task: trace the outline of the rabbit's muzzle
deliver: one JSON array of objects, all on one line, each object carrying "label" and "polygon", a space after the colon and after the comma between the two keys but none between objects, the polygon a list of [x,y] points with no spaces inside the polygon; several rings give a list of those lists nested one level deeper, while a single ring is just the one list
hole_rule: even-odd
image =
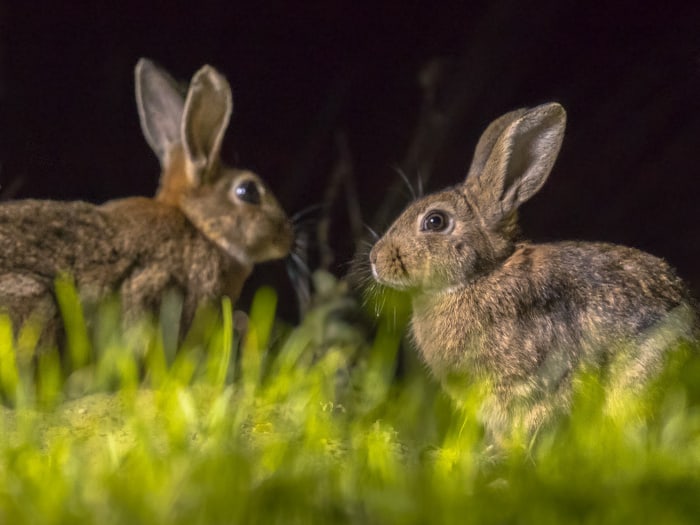
[{"label": "rabbit's muzzle", "polygon": [[286,257],[293,248],[294,240],[294,232],[291,224],[286,217],[279,217],[274,220],[261,221],[257,224],[257,228],[248,232],[249,238],[249,243],[248,250],[254,262],[262,262]]},{"label": "rabbit's muzzle", "polygon": [[271,250],[270,259],[285,258],[290,252],[294,246],[295,236],[293,227],[290,221],[285,218],[285,219],[280,222],[277,230],[277,234],[271,246]]},{"label": "rabbit's muzzle", "polygon": [[403,256],[398,247],[389,245],[381,238],[370,251],[370,263],[372,274],[376,281],[380,283],[394,288],[401,289],[410,287],[410,276]]}]

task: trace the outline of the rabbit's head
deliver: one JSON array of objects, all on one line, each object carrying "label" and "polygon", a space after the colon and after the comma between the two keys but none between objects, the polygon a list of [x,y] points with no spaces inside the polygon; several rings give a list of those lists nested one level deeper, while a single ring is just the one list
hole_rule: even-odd
[{"label": "rabbit's head", "polygon": [[417,291],[437,291],[461,286],[489,271],[512,253],[517,232],[517,208],[541,188],[549,174],[559,152],[565,128],[566,113],[560,104],[550,103],[533,108],[513,111],[492,122],[480,139],[468,175],[462,184],[426,196],[411,203],[370,251],[370,259],[373,275],[378,282],[393,288]]},{"label": "rabbit's head", "polygon": [[200,232],[248,269],[255,263],[286,256],[292,244],[293,234],[291,223],[275,198],[259,176],[249,171],[230,168],[220,162],[220,152],[222,141],[232,110],[232,98],[230,86],[225,78],[210,66],[203,66],[194,76],[185,94],[169,74],[148,60],[141,58],[136,67],[136,97],[142,129],[146,139],[160,161],[162,172],[159,189],[156,197],[159,201],[178,207]]}]

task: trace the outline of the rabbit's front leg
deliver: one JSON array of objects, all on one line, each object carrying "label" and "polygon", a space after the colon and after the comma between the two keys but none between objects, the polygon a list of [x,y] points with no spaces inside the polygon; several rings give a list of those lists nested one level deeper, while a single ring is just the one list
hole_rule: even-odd
[{"label": "rabbit's front leg", "polygon": [[0,273],[0,313],[6,313],[9,317],[13,324],[14,331],[18,332],[27,321],[35,323],[38,329],[45,333],[41,337],[46,337],[46,332],[55,330],[57,311],[56,305],[52,297],[52,290],[51,281],[41,277],[21,272],[11,272]]},{"label": "rabbit's front leg", "polygon": [[120,293],[125,323],[136,322],[144,312],[154,309],[159,303],[166,288],[172,283],[172,274],[164,268],[157,265],[148,265],[148,266],[135,269],[122,283],[120,287]]}]

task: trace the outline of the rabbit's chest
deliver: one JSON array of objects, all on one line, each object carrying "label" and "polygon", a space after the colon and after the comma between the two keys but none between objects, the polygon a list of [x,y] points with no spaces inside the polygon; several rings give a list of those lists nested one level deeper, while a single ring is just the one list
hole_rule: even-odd
[{"label": "rabbit's chest", "polygon": [[412,335],[423,359],[437,378],[441,379],[457,371],[478,375],[485,370],[484,349],[488,347],[486,330],[480,329],[480,323],[467,305],[452,302],[445,304],[415,301],[411,324]]},{"label": "rabbit's chest", "polygon": [[454,374],[506,383],[529,377],[536,373],[540,362],[541,348],[548,345],[556,335],[548,332],[549,323],[543,322],[533,329],[539,336],[528,337],[521,321],[515,312],[507,308],[497,309],[491,302],[483,300],[482,294],[466,293],[457,293],[452,296],[444,295],[414,299],[411,327],[414,339],[423,358],[437,378],[441,379]]}]

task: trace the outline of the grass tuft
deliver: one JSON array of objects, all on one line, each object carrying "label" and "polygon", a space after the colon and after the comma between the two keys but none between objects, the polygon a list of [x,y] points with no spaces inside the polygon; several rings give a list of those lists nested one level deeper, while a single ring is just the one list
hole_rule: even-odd
[{"label": "grass tuft", "polygon": [[381,318],[372,341],[348,335],[354,330],[329,304],[315,305],[299,326],[283,331],[274,322],[276,295],[270,288],[260,289],[252,304],[242,345],[235,333],[231,303],[224,301],[219,312],[202,313],[176,353],[173,345],[178,305],[163,306],[158,322],[145,322],[123,332],[112,304],[102,307],[94,320],[80,312],[70,283],[57,289],[65,319],[71,368],[54,351],[40,354],[31,373],[21,350],[33,339],[14,340],[8,318],[0,316],[0,384],[6,403],[0,410],[0,523],[115,523],[407,523],[695,523],[700,513],[700,369],[694,348],[680,348],[657,383],[643,396],[615,400],[616,411],[609,410],[608,392],[593,374],[579,377],[573,414],[540,434],[532,445],[515,431],[505,450],[496,453],[486,440],[477,415],[485,391],[480,384],[468,388],[458,403],[448,398],[419,366],[405,365],[397,375],[397,357],[402,340],[402,321],[393,313]]}]

